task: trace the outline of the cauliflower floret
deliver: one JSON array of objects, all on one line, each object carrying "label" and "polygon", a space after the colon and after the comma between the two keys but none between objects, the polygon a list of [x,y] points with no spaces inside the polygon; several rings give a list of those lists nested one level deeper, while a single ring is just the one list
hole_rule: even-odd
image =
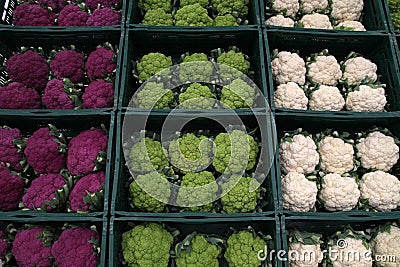
[{"label": "cauliflower floret", "polygon": [[385,89],[382,87],[374,88],[370,86],[366,85],[362,85],[356,90],[351,92],[347,95],[346,102],[346,109],[350,111],[361,112],[383,112],[387,102],[385,94]]},{"label": "cauliflower floret", "polygon": [[351,58],[346,61],[345,62],[342,67],[344,69],[342,79],[347,82],[348,85],[356,85],[362,83],[374,83],[377,79],[377,65],[369,60],[359,56],[360,57]]},{"label": "cauliflower floret", "polygon": [[397,162],[399,158],[399,148],[396,144],[394,138],[390,136],[388,136],[378,131],[370,133],[367,137],[359,139],[356,145],[357,153],[357,157],[360,158],[361,164],[363,168],[370,169],[374,169],[384,171],[389,171]]},{"label": "cauliflower floret", "polygon": [[332,7],[331,16],[338,22],[348,21],[351,20],[356,21],[360,20],[364,5],[364,1],[362,0],[332,0],[331,9]]},{"label": "cauliflower floret", "polygon": [[362,23],[358,21],[344,21],[335,26],[335,29],[347,30],[352,31],[366,31],[366,30]]},{"label": "cauliflower floret", "polygon": [[309,102],[309,106],[311,110],[334,111],[338,111],[342,110],[345,104],[345,100],[337,87],[333,86],[329,86],[321,85],[317,90],[313,92],[310,98]]},{"label": "cauliflower floret", "polygon": [[324,14],[314,13],[315,14],[310,14],[304,15],[300,21],[299,22],[302,27],[306,28],[325,29],[333,29],[333,28],[328,16]]},{"label": "cauliflower floret", "polygon": [[347,245],[343,248],[338,246],[338,244],[331,246],[331,251],[337,251],[338,256],[333,258],[332,261],[333,267],[351,266],[358,267],[372,267],[373,261],[367,258],[370,252],[369,244],[368,246],[362,239],[357,239],[349,237],[343,239],[343,243]]},{"label": "cauliflower floret", "polygon": [[[400,259],[400,251],[399,247],[400,241],[400,228],[392,224],[386,231],[380,230],[371,242],[372,251],[374,255],[392,255],[396,257],[396,259]],[[399,265],[394,262],[390,262],[376,261],[376,265],[380,267],[396,267]]]},{"label": "cauliflower floret", "polygon": [[327,0],[299,0],[300,4],[300,12],[305,13],[305,14],[315,12],[315,11],[320,12],[325,10],[328,9],[329,5],[329,1]]},{"label": "cauliflower floret", "polygon": [[286,173],[293,172],[303,173],[307,174],[313,172],[318,164],[320,159],[317,151],[317,147],[313,139],[309,136],[305,136],[301,134],[296,134],[298,135],[293,136],[291,141],[282,141],[280,145],[279,151],[282,171]]},{"label": "cauliflower floret", "polygon": [[349,211],[353,209],[357,205],[360,195],[360,191],[356,182],[354,178],[348,177],[343,177],[339,174],[328,174],[322,178],[321,188],[320,191],[319,198],[323,204],[326,210],[331,211]]},{"label": "cauliflower floret", "polygon": [[306,69],[304,60],[297,54],[285,51],[282,51],[277,54],[276,58],[273,59],[271,64],[272,66],[273,75],[275,80],[278,84],[282,84],[290,82],[295,82],[300,85],[304,85],[305,83]]},{"label": "cauliflower floret", "polygon": [[290,18],[287,18],[282,15],[275,15],[277,16],[270,17],[270,18],[266,20],[266,25],[278,26],[285,27],[294,27],[295,22]]},{"label": "cauliflower floret", "polygon": [[316,183],[308,180],[304,174],[294,172],[290,172],[282,178],[282,190],[283,208],[289,210],[299,212],[307,212],[314,208],[317,199],[317,195],[318,191]]},{"label": "cauliflower floret", "polygon": [[379,211],[388,212],[400,206],[400,182],[397,177],[385,172],[381,171],[377,171],[364,174],[360,182],[361,199],[365,199],[369,200],[369,205],[370,205]]},{"label": "cauliflower floret", "polygon": [[321,159],[320,164],[321,170],[327,173],[332,173],[343,174],[350,171],[354,168],[354,150],[352,145],[345,142],[340,138],[330,136],[326,136],[318,143],[318,147]]},{"label": "cauliflower floret", "polygon": [[308,103],[308,99],[304,92],[304,90],[297,85],[297,84],[293,82],[288,83],[279,85],[274,93],[275,106],[281,108],[289,108],[294,109],[307,110]]},{"label": "cauliflower floret", "polygon": [[299,10],[299,4],[298,0],[273,0],[272,7],[272,9],[276,11],[281,13],[286,16],[294,17]]},{"label": "cauliflower floret", "polygon": [[312,82],[324,85],[332,86],[336,86],[338,84],[338,80],[342,77],[342,73],[340,65],[334,56],[328,54],[328,50],[324,50],[319,54],[314,57],[309,58],[307,61],[307,78]]}]

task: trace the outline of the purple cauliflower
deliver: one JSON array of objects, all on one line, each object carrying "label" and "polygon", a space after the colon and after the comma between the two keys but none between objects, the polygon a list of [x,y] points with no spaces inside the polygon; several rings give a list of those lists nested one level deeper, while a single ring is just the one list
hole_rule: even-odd
[{"label": "purple cauliflower", "polygon": [[104,80],[97,80],[90,83],[86,89],[82,96],[82,103],[84,109],[97,108],[104,108],[112,106],[112,102],[114,95],[114,86],[112,82],[108,82]]},{"label": "purple cauliflower", "polygon": [[47,59],[36,52],[29,49],[29,50],[16,54],[9,58],[6,62],[6,69],[11,80],[17,82],[19,82],[30,88],[36,89],[37,91],[43,90],[47,82],[50,73],[49,68],[47,64]]},{"label": "purple cauliflower", "polygon": [[4,164],[0,164],[0,211],[9,211],[14,210],[18,207],[24,188],[24,181],[17,175],[12,173]]},{"label": "purple cauliflower", "polygon": [[65,141],[63,135],[59,133],[53,125],[49,125],[48,127],[41,128],[34,132],[33,135],[28,138],[24,152],[28,164],[33,168],[35,172],[40,174],[45,173],[59,173],[65,165],[65,155],[66,150]]},{"label": "purple cauliflower", "polygon": [[85,3],[88,8],[92,10],[97,9],[100,4],[103,7],[110,7],[117,6],[120,2],[120,0],[86,0],[86,2]]},{"label": "purple cauliflower", "polygon": [[54,12],[57,12],[63,8],[64,6],[64,2],[66,2],[66,0],[36,0],[37,3],[44,7],[45,7],[52,8],[50,9]]},{"label": "purple cauliflower", "polygon": [[84,55],[81,53],[72,49],[68,50],[62,50],[58,52],[54,51],[55,55],[53,59],[51,60],[50,64],[50,68],[56,78],[66,78],[70,79],[72,83],[77,83],[81,82],[84,77]]},{"label": "purple cauliflower", "polygon": [[[56,14],[44,8],[37,4],[32,4],[26,3],[17,6],[13,13],[13,24],[20,26],[51,26],[55,25]],[[27,69],[30,70],[32,69]]]},{"label": "purple cauliflower", "polygon": [[25,87],[22,83],[17,82],[13,82],[0,88],[0,109],[40,109],[40,97],[37,91],[33,89]]},{"label": "purple cauliflower", "polygon": [[121,12],[111,8],[107,7],[103,8],[94,10],[92,14],[89,17],[87,21],[87,26],[110,26],[117,25],[121,23],[122,16]]},{"label": "purple cauliflower", "polygon": [[58,25],[61,26],[86,26],[86,23],[88,19],[89,15],[86,11],[82,10],[79,6],[73,5],[67,5],[67,6],[63,8],[58,17]]},{"label": "purple cauliflower", "polygon": [[10,249],[10,245],[5,239],[5,234],[1,229],[0,232],[0,260],[4,259],[4,258],[6,254],[9,250]]},{"label": "purple cauliflower", "polygon": [[40,226],[36,226],[31,229],[22,230],[18,231],[13,242],[12,249],[12,253],[16,260],[18,266],[23,267],[41,266],[42,267],[52,266],[51,253],[51,248],[52,236],[51,232],[44,227]]},{"label": "purple cauliflower", "polygon": [[52,254],[55,260],[55,265],[59,267],[68,267],[72,266],[77,267],[96,267],[99,261],[99,257],[96,252],[95,246],[92,242],[98,241],[99,237],[97,232],[88,228],[80,227],[79,228],[65,229],[61,234],[57,241],[55,241],[51,249]]},{"label": "purple cauliflower", "polygon": [[71,210],[76,212],[80,211],[99,210],[103,207],[104,196],[103,194],[105,179],[105,172],[95,172],[97,173],[92,173],[80,178],[76,183],[70,193],[69,198],[70,206]]},{"label": "purple cauliflower", "polygon": [[5,126],[0,128],[0,162],[7,164],[13,169],[20,172],[23,168],[22,164],[23,158],[23,154],[21,150],[20,144],[22,143],[22,137],[19,129],[15,128],[10,128]]},{"label": "purple cauliflower", "polygon": [[67,154],[67,167],[72,175],[85,175],[97,170],[103,165],[105,164],[107,148],[108,138],[107,134],[100,129],[91,129],[82,132],[78,135],[72,138],[69,143]]},{"label": "purple cauliflower", "polygon": [[98,47],[95,51],[91,52],[87,59],[86,65],[87,74],[89,79],[93,80],[98,79],[111,74],[115,71],[116,67],[116,55],[112,49],[111,45],[107,45],[104,47]]},{"label": "purple cauliflower", "polygon": [[58,109],[67,110],[74,109],[80,106],[79,93],[73,86],[73,84],[68,80],[62,81],[64,80],[50,80],[47,84],[42,96],[42,105],[48,109]]},{"label": "purple cauliflower", "polygon": [[58,210],[62,209],[65,205],[66,200],[69,189],[69,185],[61,174],[41,174],[38,178],[34,179],[22,198],[22,202],[25,207],[32,210],[50,211],[54,210]]}]

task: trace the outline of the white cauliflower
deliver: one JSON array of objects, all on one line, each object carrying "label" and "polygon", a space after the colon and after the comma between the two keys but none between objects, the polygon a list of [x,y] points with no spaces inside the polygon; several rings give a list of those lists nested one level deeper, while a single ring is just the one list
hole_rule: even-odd
[{"label": "white cauliflower", "polygon": [[308,99],[305,94],[303,89],[299,87],[299,85],[293,82],[288,83],[279,85],[274,93],[274,98],[275,106],[281,108],[286,108],[303,110],[307,110],[308,103]]},{"label": "white cauliflower", "polygon": [[304,85],[305,81],[306,71],[305,62],[298,54],[285,51],[282,51],[277,54],[276,58],[273,59],[271,64],[274,78],[278,84],[284,84],[290,82],[294,82],[300,85]]},{"label": "white cauliflower", "polygon": [[[333,267],[343,267],[347,266],[358,267],[372,267],[373,261],[369,258],[365,256],[371,254],[371,249],[370,251],[369,245],[365,246],[366,243],[362,240],[349,237],[341,240],[343,240],[341,244],[336,244],[330,247],[331,251],[337,251],[336,256],[331,257]],[[340,245],[344,243],[346,245]]]},{"label": "white cauliflower", "polygon": [[300,4],[300,12],[301,12],[305,14],[315,12],[319,12],[328,9],[329,5],[329,4],[328,0],[299,0]]},{"label": "white cauliflower", "polygon": [[339,174],[326,174],[322,179],[321,187],[319,195],[319,198],[323,204],[326,210],[331,211],[349,211],[356,207],[359,200],[360,194],[360,190],[358,189],[358,185],[354,179],[350,177],[343,177]]},{"label": "white cauliflower", "polygon": [[328,16],[324,14],[315,13],[313,14],[308,14],[303,16],[299,22],[302,27],[306,28],[325,29],[333,29],[333,27],[330,21]]},{"label": "white cauliflower", "polygon": [[309,106],[310,110],[329,111],[338,111],[342,110],[345,104],[345,100],[337,87],[321,85],[316,91],[312,92],[311,96],[309,100]]},{"label": "white cauliflower", "polygon": [[395,256],[397,262],[381,261],[376,261],[375,264],[380,267],[399,267],[400,251],[400,228],[396,225],[391,225],[390,227],[386,226],[387,229],[380,229],[377,235],[372,239],[371,243],[372,251],[374,256]]},{"label": "white cauliflower", "polygon": [[331,15],[337,22],[350,21],[359,21],[364,7],[364,3],[363,0],[332,0],[331,9],[332,7]]},{"label": "white cauliflower", "polygon": [[345,61],[343,65],[344,70],[342,80],[347,81],[348,85],[356,85],[362,83],[374,83],[377,79],[377,65],[364,57],[359,56],[354,58],[351,58]]},{"label": "white cauliflower", "polygon": [[298,212],[307,212],[313,209],[315,205],[318,191],[316,183],[311,181],[306,178],[304,174],[294,172],[290,172],[282,178],[282,190],[283,208],[287,210]]},{"label": "white cauliflower", "polygon": [[321,158],[320,163],[320,169],[326,173],[336,173],[341,175],[354,169],[354,151],[353,146],[349,143],[344,142],[344,140],[338,137],[329,136],[325,136],[318,143],[318,150]]},{"label": "white cauliflower", "polygon": [[321,53],[311,57],[307,61],[307,78],[312,82],[319,84],[331,86],[336,86],[339,80],[342,76],[342,73],[340,65],[334,56],[328,54],[328,50],[321,51]]},{"label": "white cauliflower", "polygon": [[367,173],[362,176],[360,184],[361,199],[366,199],[370,202],[368,204],[379,211],[388,212],[400,206],[400,182],[397,177],[385,172],[381,171],[376,171],[374,172]]},{"label": "white cauliflower", "polygon": [[366,31],[366,30],[362,23],[358,21],[344,21],[335,26],[335,29],[340,29],[352,31]]},{"label": "white cauliflower", "polygon": [[319,263],[321,263],[323,259],[323,255],[320,246],[322,242],[320,234],[316,234],[305,232],[300,232],[296,230],[289,232],[289,250],[294,256],[293,257],[289,256],[290,266],[293,267],[318,267]]},{"label": "white cauliflower", "polygon": [[298,0],[273,0],[272,3],[272,9],[283,14],[283,15],[293,17],[295,16],[299,9],[299,4]]},{"label": "white cauliflower", "polygon": [[317,147],[313,139],[309,136],[305,136],[302,134],[297,134],[290,139],[293,139],[289,141],[282,140],[280,144],[279,151],[281,167],[284,173],[295,172],[308,174],[314,172],[316,167],[319,162],[319,155],[317,151]]},{"label": "white cauliflower", "polygon": [[396,144],[394,138],[386,135],[378,131],[374,131],[364,138],[359,139],[356,145],[357,153],[357,157],[360,159],[362,167],[368,169],[372,169],[384,171],[389,171],[397,162],[399,158],[399,148]]},{"label": "white cauliflower", "polygon": [[295,22],[290,18],[285,17],[282,15],[275,15],[277,16],[273,16],[266,20],[266,24],[268,25],[286,27],[294,27]]},{"label": "white cauliflower", "polygon": [[366,85],[360,85],[358,89],[349,93],[348,94],[346,100],[346,109],[350,111],[361,112],[383,112],[386,105],[387,101],[385,94],[385,89],[382,87],[374,88],[370,86]]}]

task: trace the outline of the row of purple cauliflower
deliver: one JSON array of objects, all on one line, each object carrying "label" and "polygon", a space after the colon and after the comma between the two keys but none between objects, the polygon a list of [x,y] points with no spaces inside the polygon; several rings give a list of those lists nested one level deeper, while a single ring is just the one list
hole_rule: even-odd
[{"label": "row of purple cauliflower", "polygon": [[8,59],[5,64],[5,68],[10,80],[8,84],[0,88],[0,109],[38,109],[42,107],[49,109],[74,109],[82,107],[86,109],[111,107],[113,105],[114,91],[114,84],[110,79],[115,75],[117,54],[109,43],[98,47],[87,56],[82,52],[76,50],[74,46],[58,50],[51,51],[49,56],[45,56],[43,49],[23,48]]},{"label": "row of purple cauliflower", "polygon": [[25,139],[18,128],[0,127],[0,211],[11,211],[19,208],[31,210],[52,211],[63,211],[84,212],[99,210],[103,208],[104,198],[104,185],[106,181],[105,167],[107,158],[108,135],[103,129],[95,128],[84,130],[67,142],[63,134],[52,125],[48,125],[37,130],[30,136]]},{"label": "row of purple cauliflower", "polygon": [[121,24],[122,16],[122,12],[114,7],[118,7],[120,0],[87,0],[80,4],[75,3],[76,0],[71,1],[61,0],[27,0],[17,6],[13,13],[13,24],[17,26],[101,26],[111,26]]},{"label": "row of purple cauliflower", "polygon": [[10,223],[4,230],[0,230],[0,260],[3,261],[3,266],[8,266],[7,264],[14,266],[15,262],[20,267],[40,266],[44,267],[48,266],[69,267],[96,267],[99,261],[98,244],[100,242],[99,235],[94,227],[89,228],[81,226],[76,227],[68,226],[63,229],[59,227],[54,228],[46,226],[23,225],[17,229]]}]

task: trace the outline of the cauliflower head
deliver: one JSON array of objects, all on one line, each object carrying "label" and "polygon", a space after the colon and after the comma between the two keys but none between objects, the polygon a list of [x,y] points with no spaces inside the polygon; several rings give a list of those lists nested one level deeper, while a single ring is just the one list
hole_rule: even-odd
[{"label": "cauliflower head", "polygon": [[312,82],[318,84],[330,86],[336,86],[339,80],[342,76],[342,73],[340,65],[334,56],[328,54],[328,50],[324,50],[322,53],[314,55],[307,60],[307,78]]},{"label": "cauliflower head", "polygon": [[305,232],[301,232],[297,230],[293,230],[288,233],[289,239],[289,251],[296,252],[299,256],[294,258],[290,257],[289,259],[291,267],[318,267],[323,260],[321,248],[322,239],[321,241],[322,236],[319,234]]},{"label": "cauliflower head", "polygon": [[66,6],[60,11],[60,12],[57,18],[58,26],[86,26],[86,25],[89,15],[86,11],[81,9],[80,7],[76,5],[71,4]]},{"label": "cauliflower head", "polygon": [[315,206],[318,191],[316,183],[311,181],[306,178],[304,174],[294,172],[290,172],[282,178],[282,190],[283,208],[291,211],[302,212],[307,212],[313,209]]},{"label": "cauliflower head", "polygon": [[145,13],[142,23],[143,25],[162,26],[173,26],[173,18],[172,14],[168,13],[166,13],[162,8],[158,8],[156,9],[152,9]]},{"label": "cauliflower head", "polygon": [[272,2],[272,9],[275,11],[280,13],[285,16],[291,17],[295,17],[300,8],[299,1],[297,0],[275,0],[273,1]]},{"label": "cauliflower head", "polygon": [[0,109],[39,109],[41,105],[40,97],[38,93],[35,89],[25,87],[22,83],[16,82],[12,82],[7,85],[0,88]]},{"label": "cauliflower head", "polygon": [[17,209],[20,200],[24,191],[24,187],[25,183],[23,179],[17,175],[12,173],[3,163],[0,163],[0,178],[1,176],[0,183],[0,211],[11,211]]},{"label": "cauliflower head", "polygon": [[296,109],[303,110],[307,110],[308,103],[308,99],[303,89],[297,84],[293,82],[289,82],[287,83],[278,85],[274,93],[274,102],[276,107],[283,108]]},{"label": "cauliflower head", "polygon": [[368,244],[363,240],[350,237],[342,239],[346,246],[342,248],[337,244],[330,246],[333,251],[337,251],[338,255],[345,255],[341,257],[340,256],[332,260],[333,267],[355,266],[360,267],[372,267],[373,262],[363,255],[370,255],[371,250]]},{"label": "cauliflower head", "polygon": [[148,224],[137,225],[132,229],[122,234],[122,247],[123,257],[127,265],[131,267],[137,267],[154,266],[167,267],[169,262],[170,254],[170,250],[173,243],[173,239],[172,235],[159,224],[155,223],[146,223]]},{"label": "cauliflower head", "polygon": [[318,89],[312,92],[309,101],[309,106],[310,110],[329,111],[338,111],[342,110],[345,105],[345,101],[342,95],[337,87],[333,86],[320,85]]},{"label": "cauliflower head", "polygon": [[364,1],[362,0],[332,0],[331,6],[332,12],[331,10],[331,15],[334,20],[338,22],[349,21],[359,21],[361,17],[364,6]]},{"label": "cauliflower head", "polygon": [[361,85],[353,91],[349,92],[346,99],[346,109],[350,111],[359,112],[383,112],[387,103],[387,101],[384,88],[379,86],[377,88],[367,85]]},{"label": "cauliflower head", "polygon": [[307,14],[315,12],[322,12],[326,11],[329,7],[329,1],[327,0],[299,0],[300,6],[299,11],[304,14]]},{"label": "cauliflower head", "polygon": [[349,85],[355,85],[363,83],[373,83],[377,81],[377,65],[369,60],[360,56],[359,57],[351,58],[345,61],[342,65],[343,74],[342,79],[344,81]]},{"label": "cauliflower head", "polygon": [[159,8],[161,8],[164,12],[168,12],[171,11],[172,6],[170,0],[139,0],[138,3],[139,8],[146,12],[152,10]]},{"label": "cauliflower head", "polygon": [[58,78],[68,78],[73,83],[78,83],[82,81],[84,77],[84,57],[83,53],[77,51],[72,49],[67,50],[55,51],[54,50],[55,56],[50,62],[50,68],[53,74]]},{"label": "cauliflower head", "polygon": [[184,93],[179,94],[179,107],[187,109],[212,109],[214,106],[216,101],[213,94],[208,86],[204,86],[198,83],[193,83],[188,87]]},{"label": "cauliflower head", "polygon": [[[218,258],[221,252],[221,248],[216,245],[209,242],[206,237],[201,235],[197,235],[192,239],[190,241],[190,250],[182,249],[179,254],[177,252],[176,263],[177,267],[187,267],[191,266],[204,267],[218,267],[219,263]],[[187,241],[185,239],[183,242]]]},{"label": "cauliflower head", "polygon": [[13,13],[13,25],[20,26],[55,26],[56,14],[38,4],[26,3],[21,4],[17,5]]},{"label": "cauliflower head", "polygon": [[300,85],[304,85],[306,76],[306,68],[304,60],[296,53],[293,53],[285,51],[280,51],[277,55],[272,61],[271,65],[274,79],[278,84],[284,84],[290,82],[294,82]]},{"label": "cauliflower head", "polygon": [[234,80],[229,84],[223,87],[221,91],[221,97],[220,101],[223,103],[223,107],[226,108],[228,107],[232,109],[237,109],[248,108],[252,107],[254,103],[255,93],[255,89],[246,82],[240,78]]},{"label": "cauliflower head", "polygon": [[215,17],[214,21],[213,26],[239,26],[239,24],[236,18],[230,14],[226,14],[224,15],[220,15]]},{"label": "cauliflower head", "polygon": [[134,96],[133,103],[134,107],[149,109],[170,109],[175,100],[173,92],[169,89],[164,89],[163,83],[150,82],[146,82]]},{"label": "cauliflower head", "polygon": [[187,5],[181,8],[176,12],[175,17],[175,25],[178,26],[212,26],[213,24],[213,20],[209,17],[207,9],[203,7],[198,3],[190,5]]},{"label": "cauliflower head", "polygon": [[122,14],[120,10],[116,10],[112,8],[106,7],[102,8],[99,8],[94,10],[87,20],[86,25],[89,26],[110,26],[117,25],[121,24],[122,16]]},{"label": "cauliflower head", "polygon": [[84,109],[99,108],[104,108],[113,106],[114,92],[114,84],[111,82],[102,79],[100,80],[92,81],[86,88],[82,96],[82,106]]},{"label": "cauliflower head", "polygon": [[235,50],[231,50],[222,53],[217,59],[217,62],[219,65],[220,76],[225,80],[229,78],[230,79],[234,79],[238,77],[242,77],[244,74],[248,74],[250,67],[250,63],[242,52],[234,51]]},{"label": "cauliflower head", "polygon": [[[396,257],[396,259],[400,259],[400,251],[399,247],[400,241],[400,228],[396,225],[384,225],[380,227],[380,228],[377,234],[371,241],[372,251],[374,255],[392,255]],[[397,267],[398,264],[394,262],[390,262],[376,261],[376,265],[379,267]]]},{"label": "cauliflower head", "polygon": [[333,28],[341,30],[356,31],[366,31],[366,30],[364,26],[361,22],[357,21],[344,21],[338,24],[338,25]]},{"label": "cauliflower head", "polygon": [[287,27],[294,27],[295,23],[293,19],[286,17],[285,17],[282,15],[277,15],[271,17],[266,20],[266,25],[276,26]]},{"label": "cauliflower head", "polygon": [[207,55],[203,53],[194,53],[190,55],[186,55],[183,59],[183,62],[179,66],[179,76],[182,83],[189,81],[191,82],[195,81],[204,82],[211,82],[211,77],[213,73],[213,65],[208,59]]},{"label": "cauliflower head", "polygon": [[232,1],[218,0],[211,0],[211,3],[213,7],[217,10],[219,14],[225,14],[234,12],[238,12],[240,16],[246,16],[248,13],[248,4],[251,2],[248,0],[236,0]]},{"label": "cauliflower head", "polygon": [[4,127],[0,127],[0,162],[8,164],[11,169],[18,171],[22,171],[23,167],[23,156],[21,142],[22,144],[22,136],[20,130],[16,128],[10,128],[6,126],[2,126]]},{"label": "cauliflower head", "polygon": [[90,53],[87,59],[85,66],[87,72],[87,76],[88,76],[90,80],[94,80],[102,78],[111,75],[115,72],[116,68],[116,55],[111,46],[108,45],[104,46],[100,46],[96,48],[96,50]]},{"label": "cauliflower head", "polygon": [[79,93],[74,87],[71,81],[65,80],[50,80],[47,84],[43,92],[42,97],[42,104],[48,109],[62,109],[67,110],[65,109],[71,110],[76,108],[80,106],[81,102],[78,97]]},{"label": "cauliflower head", "polygon": [[209,3],[209,0],[181,0],[180,3],[180,5],[181,7],[194,4],[198,3],[203,7],[205,8],[208,7]]},{"label": "cauliflower head", "polygon": [[172,59],[159,52],[154,53],[154,51],[143,56],[139,61],[136,66],[140,81],[144,81],[148,80],[153,76],[161,72],[165,75],[165,70],[169,69],[172,65]]},{"label": "cauliflower head", "polygon": [[328,16],[324,14],[315,13],[313,14],[307,14],[302,17],[299,22],[300,26],[305,28],[324,29],[333,29],[333,27],[330,21]]},{"label": "cauliflower head", "polygon": [[322,140],[318,142],[318,149],[320,156],[320,169],[326,173],[336,173],[341,175],[354,169],[354,152],[353,145],[344,141],[344,140],[338,137],[328,136],[322,138]]},{"label": "cauliflower head", "polygon": [[321,188],[318,196],[320,200],[323,204],[326,210],[331,211],[349,211],[356,207],[360,196],[360,190],[358,189],[358,185],[354,178],[342,176],[340,174],[333,173],[325,175],[322,179],[321,184]]}]

